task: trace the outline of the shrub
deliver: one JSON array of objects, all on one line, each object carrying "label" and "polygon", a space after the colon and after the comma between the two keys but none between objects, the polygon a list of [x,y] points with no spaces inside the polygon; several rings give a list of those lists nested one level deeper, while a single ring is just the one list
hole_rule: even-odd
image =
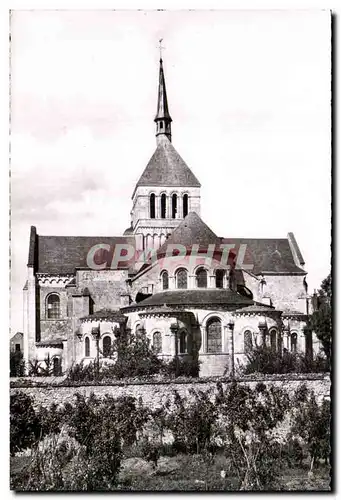
[{"label": "shrub", "polygon": [[16,453],[32,446],[42,436],[42,430],[40,421],[36,414],[31,397],[22,392],[16,392],[10,396],[10,452],[12,456]]},{"label": "shrub", "polygon": [[197,378],[199,376],[200,368],[200,362],[197,358],[175,357],[167,363],[164,363],[163,372],[165,374],[172,377],[176,377],[180,376],[191,377]]},{"label": "shrub", "polygon": [[234,383],[224,391],[221,384],[217,384],[218,392],[216,399],[216,404],[222,416],[221,423],[221,430],[222,436],[227,443],[225,451],[230,464],[230,472],[239,478],[239,490],[262,490],[275,487],[279,471],[280,447],[271,433],[284,418],[291,402],[286,391],[273,387],[267,388],[263,383],[258,383],[254,389]]},{"label": "shrub", "polygon": [[214,426],[218,415],[217,408],[210,399],[208,392],[198,391],[191,389],[189,394],[194,398],[189,401],[185,398],[181,398],[178,392],[174,390],[174,398],[172,402],[168,402],[167,405],[171,409],[166,416],[165,421],[165,427],[172,432],[174,439],[173,447],[180,451],[188,453],[201,453],[202,451],[211,447],[213,443],[213,436]]},{"label": "shrub", "polygon": [[314,393],[308,391],[304,385],[296,391],[293,398],[295,404],[295,408],[291,430],[291,435],[295,438],[301,439],[309,451],[311,462],[311,470],[317,459],[323,459],[327,462],[330,452],[330,420],[331,416],[330,411],[330,401],[324,400],[322,404],[318,406]]},{"label": "shrub", "polygon": [[313,358],[306,357],[304,354],[292,353],[286,350],[284,350],[283,354],[272,350],[271,347],[265,346],[255,346],[251,351],[246,354],[247,358],[247,362],[242,371],[246,374],[256,373],[271,374],[279,373],[283,374],[290,373],[315,373],[329,371],[329,367],[328,360],[318,355]]}]

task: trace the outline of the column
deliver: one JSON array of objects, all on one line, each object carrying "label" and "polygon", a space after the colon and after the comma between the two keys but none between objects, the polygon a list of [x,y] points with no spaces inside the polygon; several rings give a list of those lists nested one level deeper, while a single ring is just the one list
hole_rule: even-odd
[{"label": "column", "polygon": [[215,275],[213,274],[209,274],[208,277],[208,288],[215,288]]},{"label": "column", "polygon": [[231,369],[230,373],[233,379],[235,375],[234,356],[234,323],[231,321],[228,325],[229,334],[228,339],[228,351],[230,355],[231,359]]},{"label": "column", "polygon": [[207,345],[206,328],[201,324],[199,324],[199,326],[201,334],[201,345],[199,350],[199,354],[202,354],[207,352]]}]

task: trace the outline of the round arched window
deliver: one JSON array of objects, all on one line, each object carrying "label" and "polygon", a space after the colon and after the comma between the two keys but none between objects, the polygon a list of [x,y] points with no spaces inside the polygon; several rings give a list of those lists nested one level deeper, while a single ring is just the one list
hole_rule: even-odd
[{"label": "round arched window", "polygon": [[207,271],[203,268],[199,268],[196,272],[196,283],[198,288],[207,288]]},{"label": "round arched window", "polygon": [[48,296],[47,301],[47,315],[48,319],[56,319],[60,318],[60,298],[58,294],[53,293]]},{"label": "round arched window", "polygon": [[103,339],[103,356],[105,357],[109,357],[111,353],[111,337],[107,335]]},{"label": "round arched window", "polygon": [[176,284],[178,289],[187,289],[188,285],[187,284],[187,270],[185,269],[179,269],[176,274]]},{"label": "round arched window", "polygon": [[162,288],[163,290],[167,290],[169,287],[169,279],[168,272],[164,270],[161,276],[162,280]]},{"label": "round arched window", "polygon": [[206,327],[207,341],[207,352],[210,353],[222,352],[222,331],[221,322],[219,318],[211,318],[207,323]]}]

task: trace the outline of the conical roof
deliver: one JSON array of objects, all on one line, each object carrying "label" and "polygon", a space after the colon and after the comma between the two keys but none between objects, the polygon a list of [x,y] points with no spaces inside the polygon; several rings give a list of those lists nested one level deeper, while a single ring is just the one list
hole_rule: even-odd
[{"label": "conical roof", "polygon": [[165,137],[163,141],[159,143],[153,155],[150,160],[135,187],[142,186],[186,187],[201,187],[200,183],[193,173],[175,149],[171,142]]},{"label": "conical roof", "polygon": [[169,113],[167,97],[165,80],[163,68],[163,62],[160,58],[159,79],[158,95],[157,112],[155,117],[155,121],[161,119],[165,119],[171,122],[172,120]]},{"label": "conical roof", "polygon": [[160,248],[157,253],[162,254],[166,252],[168,245],[173,244],[180,244],[186,247],[190,247],[195,244],[199,245],[199,247],[206,247],[211,244],[220,245],[221,240],[202,220],[196,212],[190,212],[173,232]]}]

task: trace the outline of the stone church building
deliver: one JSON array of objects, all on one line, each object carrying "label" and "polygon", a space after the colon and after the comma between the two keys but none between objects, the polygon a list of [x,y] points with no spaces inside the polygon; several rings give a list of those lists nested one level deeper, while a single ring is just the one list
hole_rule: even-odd
[{"label": "stone church building", "polygon": [[31,227],[27,268],[27,279],[24,289],[24,356],[26,360],[44,360],[49,354],[56,373],[64,372],[74,363],[107,357],[118,327],[121,332],[143,330],[161,357],[198,356],[201,363],[200,375],[222,375],[227,367],[229,373],[245,362],[245,354],[254,344],[271,346],[275,350],[285,350],[311,353],[319,345],[305,327],[310,306],[303,258],[293,233],[279,239],[239,239],[217,236],[201,217],[201,183],[172,145],[172,119],[169,112],[162,58],[160,60],[157,111],[154,121],[156,125],[156,149],[133,190],[132,197],[131,223],[122,236],[95,237],[39,235],[35,227]]}]

